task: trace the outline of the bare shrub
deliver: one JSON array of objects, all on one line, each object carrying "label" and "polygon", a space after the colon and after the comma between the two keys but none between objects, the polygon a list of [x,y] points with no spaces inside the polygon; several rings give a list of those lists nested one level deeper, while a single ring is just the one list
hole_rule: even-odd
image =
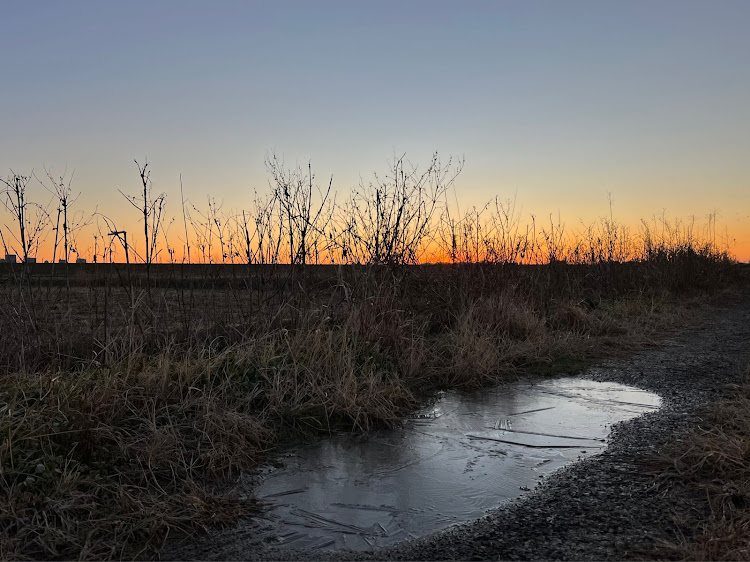
[{"label": "bare shrub", "polygon": [[341,222],[336,237],[342,261],[346,263],[381,264],[413,264],[418,262],[426,249],[425,243],[432,240],[435,229],[434,218],[441,202],[463,167],[463,162],[442,164],[436,153],[426,170],[421,173],[417,167],[409,164],[403,156],[395,160],[389,173],[382,178],[376,174],[374,181],[355,189],[342,210]]}]

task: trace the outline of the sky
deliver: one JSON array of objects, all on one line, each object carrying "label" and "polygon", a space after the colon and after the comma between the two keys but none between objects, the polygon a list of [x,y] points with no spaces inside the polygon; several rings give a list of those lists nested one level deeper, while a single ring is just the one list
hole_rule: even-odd
[{"label": "sky", "polygon": [[3,0],[0,40],[0,174],[72,170],[78,209],[97,210],[136,230],[138,216],[117,191],[137,192],[138,176],[133,159],[150,162],[154,189],[168,193],[171,215],[179,213],[180,174],[187,199],[202,203],[210,194],[227,209],[240,209],[269,184],[264,159],[275,153],[290,166],[311,163],[319,178],[333,177],[333,187],[343,194],[402,154],[415,164],[426,166],[433,152],[466,160],[455,186],[458,203],[465,209],[496,197],[514,197],[524,214],[560,214],[567,223],[587,222],[609,213],[608,193],[617,219],[630,224],[661,214],[702,219],[715,212],[739,259],[750,259],[750,1],[579,1],[575,0],[407,1],[133,1],[128,2]]}]

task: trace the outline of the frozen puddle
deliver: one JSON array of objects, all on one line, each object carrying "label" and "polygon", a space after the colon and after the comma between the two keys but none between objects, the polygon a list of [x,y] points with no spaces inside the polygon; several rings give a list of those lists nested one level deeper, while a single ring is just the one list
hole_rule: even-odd
[{"label": "frozen puddle", "polygon": [[543,476],[580,457],[602,451],[612,424],[659,408],[660,400],[655,394],[614,383],[600,383],[571,377],[535,383],[518,383],[473,393],[448,392],[432,407],[406,422],[403,428],[363,436],[340,435],[285,454],[284,467],[267,473],[253,494],[268,503],[270,508],[263,518],[252,523],[253,530],[281,546],[309,549],[367,549],[388,545],[412,537],[421,536],[450,525],[479,518],[489,510],[532,489]]}]

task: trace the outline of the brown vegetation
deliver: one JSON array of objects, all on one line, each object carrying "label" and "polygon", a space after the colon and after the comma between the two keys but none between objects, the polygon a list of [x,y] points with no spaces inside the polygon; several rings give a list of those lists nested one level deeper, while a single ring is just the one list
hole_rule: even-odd
[{"label": "brown vegetation", "polygon": [[[750,560],[750,386],[746,385],[737,388],[732,398],[711,408],[698,427],[682,440],[671,447],[660,460],[662,471],[661,477],[667,482],[674,479],[690,482],[707,495],[711,513],[706,520],[700,522],[692,534],[685,535],[682,543],[664,548],[659,554],[666,557],[690,560]],[[746,366],[747,377],[750,377],[750,366]]]},{"label": "brown vegetation", "polygon": [[[169,534],[229,523],[255,509],[252,502],[227,499],[223,489],[239,472],[251,469],[278,438],[337,430],[363,431],[396,424],[437,388],[488,386],[522,370],[554,373],[581,367],[581,362],[641,345],[682,313],[676,303],[726,286],[737,274],[726,253],[688,227],[671,227],[665,220],[658,235],[646,226],[637,238],[609,219],[571,239],[560,225],[522,232],[512,208],[498,204],[485,222],[481,210],[455,221],[439,203],[456,172],[434,160],[424,174],[406,170],[400,159],[388,176],[354,192],[344,208],[333,207],[328,190],[315,190],[311,169],[287,173],[275,160],[269,164],[275,183],[271,197],[240,217],[222,217],[214,203],[206,213],[183,214],[186,233],[190,224],[203,261],[212,262],[218,249],[222,264],[157,263],[164,198],[152,196],[146,166],[139,166],[142,195],[127,200],[140,208],[144,221],[143,257],[134,250],[114,224],[107,224],[110,242],[99,255],[111,262],[117,241],[135,263],[51,264],[2,264],[0,275],[0,435],[0,558],[130,558],[154,555]],[[453,264],[417,265],[428,244],[441,243]],[[19,234],[26,257],[44,229],[43,209],[35,207],[42,220]],[[17,197],[11,207],[21,225],[29,225],[27,202]],[[66,256],[78,245],[72,230],[61,234]],[[20,194],[27,182],[9,178],[8,195]],[[61,179],[60,200],[72,205],[68,183]],[[169,256],[176,255],[165,238]],[[333,260],[336,265],[310,265]]]},{"label": "brown vegetation", "polygon": [[[77,277],[73,268],[63,283],[5,282],[6,300],[32,312],[22,317],[14,307],[3,311],[3,375],[0,379],[0,430],[6,439],[0,449],[0,546],[4,557],[65,558],[135,557],[156,551],[168,534],[230,522],[253,509],[252,503],[225,499],[219,484],[252,467],[280,436],[342,429],[360,431],[396,424],[435,388],[489,385],[526,368],[556,372],[580,367],[580,362],[642,345],[680,313],[674,297],[690,298],[676,276],[673,292],[666,292],[669,262],[657,268],[648,263],[593,266],[412,266],[405,269],[317,267],[298,273],[286,266],[245,276],[225,276],[213,266],[194,276],[189,266],[170,266],[171,272],[151,271],[151,290],[137,282],[138,266],[116,272],[119,266],[98,264],[96,271]],[[690,283],[713,287],[733,271],[717,262]],[[660,287],[651,280],[656,272],[664,284]]]}]

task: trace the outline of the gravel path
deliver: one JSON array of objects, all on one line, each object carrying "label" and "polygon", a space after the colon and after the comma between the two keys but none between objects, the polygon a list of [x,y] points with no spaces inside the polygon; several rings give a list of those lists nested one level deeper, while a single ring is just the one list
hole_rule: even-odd
[{"label": "gravel path", "polygon": [[632,559],[646,555],[661,544],[675,542],[680,533],[689,534],[695,523],[705,517],[708,508],[705,497],[687,484],[667,483],[645,469],[646,463],[664,444],[679,438],[680,433],[701,423],[701,410],[728,394],[727,384],[741,382],[740,366],[750,360],[750,293],[731,307],[711,311],[699,325],[681,329],[660,346],[628,358],[611,360],[589,370],[584,377],[596,380],[617,382],[656,392],[664,399],[661,410],[616,425],[606,452],[559,470],[530,494],[493,511],[482,519],[375,552],[301,552],[273,549],[243,534],[229,530],[177,554],[178,558],[221,559],[315,559],[364,560],[381,559],[404,560],[479,559],[521,560],[550,559]]}]

